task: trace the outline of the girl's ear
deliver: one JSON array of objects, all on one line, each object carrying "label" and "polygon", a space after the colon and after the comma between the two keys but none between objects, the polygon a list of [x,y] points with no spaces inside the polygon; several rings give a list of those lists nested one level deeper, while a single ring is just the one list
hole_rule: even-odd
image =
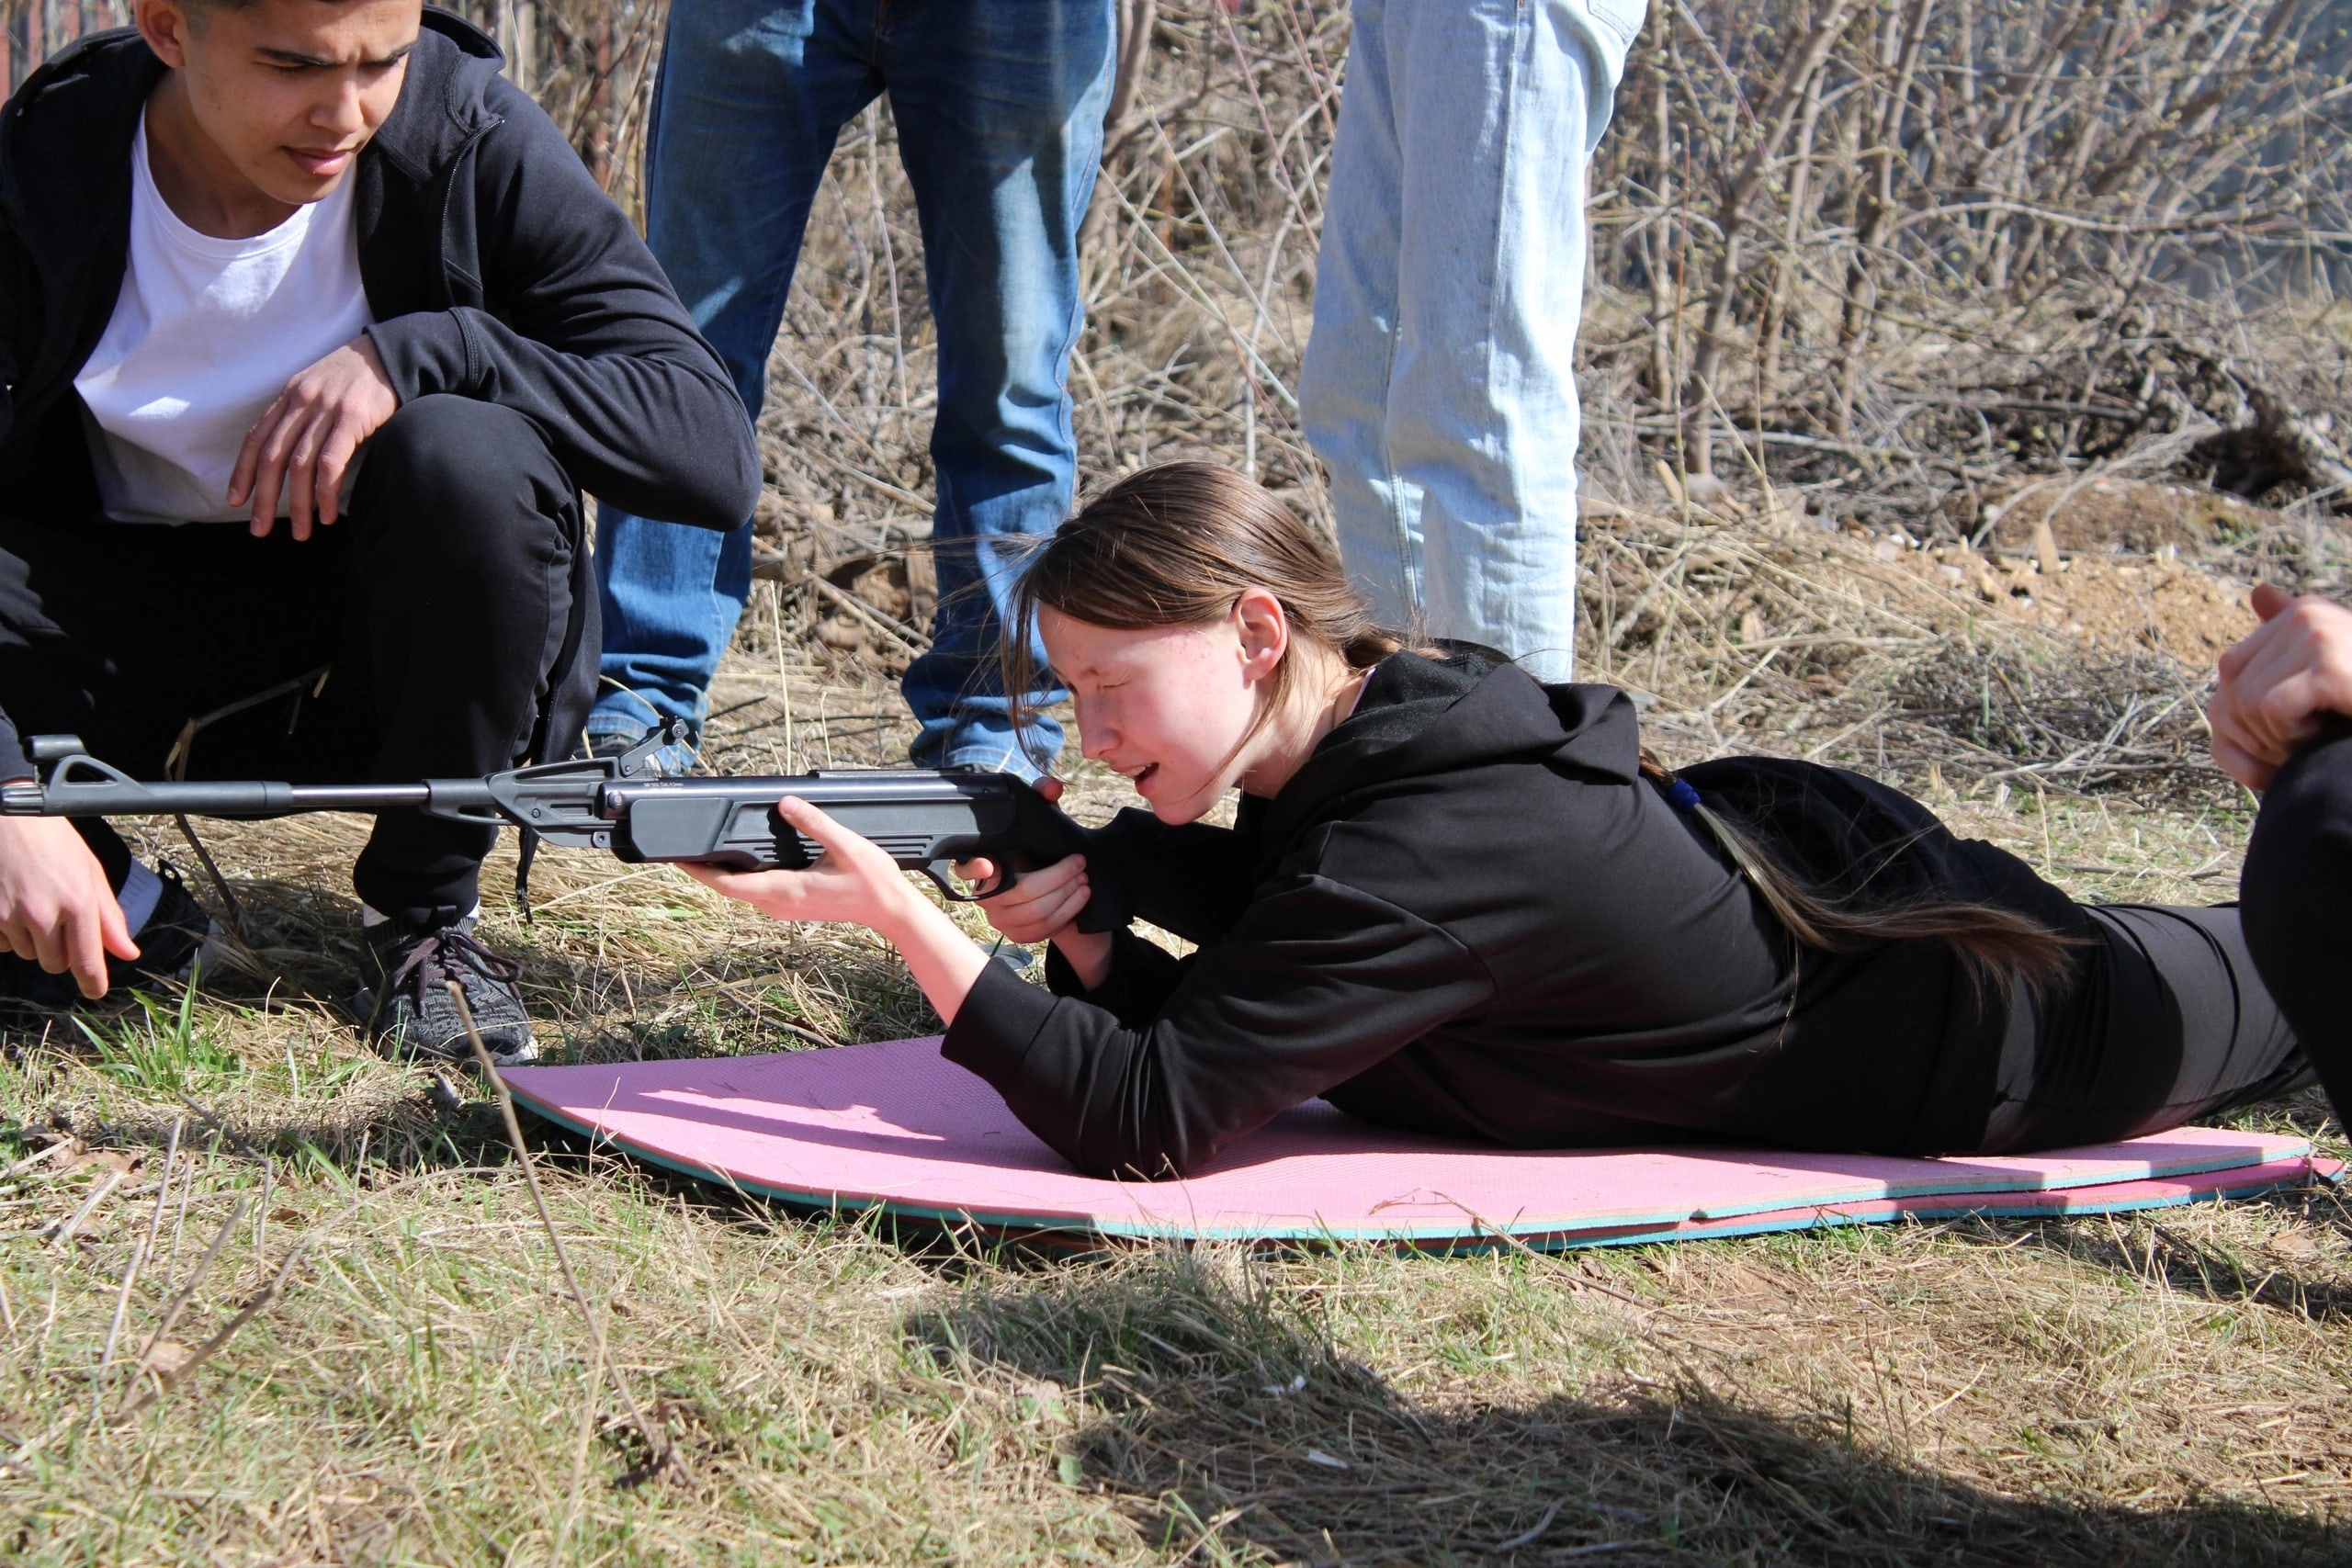
[{"label": "girl's ear", "polygon": [[1278,598],[1263,587],[1251,587],[1241,592],[1231,613],[1245,679],[1254,682],[1267,678],[1280,666],[1287,650],[1288,636],[1287,617]]}]

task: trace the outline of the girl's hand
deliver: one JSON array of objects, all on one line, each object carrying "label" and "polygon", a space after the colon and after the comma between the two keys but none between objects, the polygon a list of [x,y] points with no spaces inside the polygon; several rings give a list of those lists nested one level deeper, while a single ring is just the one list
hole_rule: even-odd
[{"label": "girl's hand", "polygon": [[[1050,941],[1061,953],[1088,989],[1094,989],[1109,976],[1114,943],[1110,933],[1080,933],[1071,925],[1091,896],[1083,855],[1071,856],[1041,870],[1022,874],[1012,888],[981,898],[978,905],[993,928],[1008,940],[1023,945]],[[991,882],[1002,869],[984,857],[957,864],[957,874],[975,885]],[[1064,792],[1063,782],[1050,777],[1037,781],[1036,790],[1049,803],[1057,802]]]},{"label": "girl's hand", "polygon": [[916,894],[892,859],[876,846],[798,797],[786,796],[776,809],[786,822],[819,843],[825,852],[811,868],[795,871],[733,872],[689,863],[683,867],[689,874],[726,895],[750,904],[779,920],[860,923],[890,937],[903,926],[912,905],[929,906]]},{"label": "girl's hand", "polygon": [[2221,768],[2254,790],[2265,789],[2278,767],[2320,733],[2326,714],[2352,716],[2352,610],[2313,594],[2296,598],[2271,584],[2256,586],[2251,603],[2264,623],[2221,659],[2219,689],[2208,716],[2214,758]]},{"label": "girl's hand", "polygon": [[842,921],[864,924],[898,946],[917,982],[943,1021],[951,1027],[989,960],[947,915],[914,888],[887,852],[799,798],[787,796],[777,805],[778,816],[822,847],[822,857],[808,870],[737,873],[690,864],[683,867],[696,879],[780,920]]},{"label": "girl's hand", "polygon": [[[981,897],[980,907],[994,928],[1007,939],[1023,944],[1046,941],[1084,906],[1083,891],[1056,923],[1040,923],[1032,901],[1063,885],[1066,877],[1034,886],[1025,876],[1009,897],[992,895]],[[956,863],[956,874],[975,887],[994,881],[1005,868],[984,856]],[[1046,802],[1057,803],[1066,787],[1060,780],[1049,776],[1037,780],[1034,787]],[[1073,856],[1047,870],[1055,874],[1083,865],[1083,858]]]},{"label": "girl's hand", "polygon": [[[1022,874],[1011,889],[983,897],[978,904],[992,927],[1009,941],[1023,944],[1050,941],[1061,953],[1089,991],[1100,986],[1109,974],[1113,952],[1112,934],[1080,932],[1071,924],[1088,903],[1091,892],[1083,856],[1071,856],[1041,870]],[[957,872],[971,882],[986,882],[997,875],[997,866],[984,858],[959,863]]]},{"label": "girl's hand", "polygon": [[[978,906],[993,928],[1008,940],[1024,945],[1056,939],[1086,907],[1091,892],[1083,856],[1073,855],[1040,870],[1023,873],[1010,889],[981,897]],[[975,884],[987,884],[998,876],[1001,868],[985,857],[957,863],[957,874]]]}]

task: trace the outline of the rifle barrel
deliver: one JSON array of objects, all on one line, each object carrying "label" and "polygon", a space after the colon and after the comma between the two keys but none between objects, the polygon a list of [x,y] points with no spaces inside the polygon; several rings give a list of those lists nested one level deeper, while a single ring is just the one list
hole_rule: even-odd
[{"label": "rifle barrel", "polygon": [[[477,781],[437,781],[430,784],[300,785],[269,781],[197,781],[127,784],[111,781],[73,782],[57,787],[22,782],[0,786],[0,815],[67,817],[128,815],[266,816],[302,811],[375,812],[396,807],[441,804],[486,805],[487,793]],[[453,794],[481,798],[452,801]]]}]

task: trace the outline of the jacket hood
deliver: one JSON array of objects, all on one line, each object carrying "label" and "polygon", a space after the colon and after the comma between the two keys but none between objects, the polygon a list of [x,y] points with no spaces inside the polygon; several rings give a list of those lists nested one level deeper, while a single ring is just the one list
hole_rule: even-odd
[{"label": "jacket hood", "polygon": [[486,100],[505,60],[491,39],[461,17],[427,6],[424,15],[424,26],[400,99],[369,146],[412,181],[421,184],[453,161],[470,140],[502,118]]},{"label": "jacket hood", "polygon": [[1385,660],[1367,682],[1354,712],[1323,739],[1299,771],[1266,806],[1263,826],[1269,844],[1286,840],[1334,801],[1396,781],[1511,761],[1549,763],[1612,782],[1630,784],[1639,778],[1639,738],[1635,709],[1621,689],[1599,684],[1542,685],[1516,666],[1461,644],[1439,660],[1402,651]]},{"label": "jacket hood", "polygon": [[[0,115],[0,202],[32,243],[45,242],[46,261],[71,265],[104,235],[109,212],[93,210],[93,170],[121,169],[126,196],[130,146],[143,104],[166,69],[134,28],[118,28],[89,35],[47,61],[30,74]],[[452,158],[475,133],[498,119],[484,100],[503,60],[490,38],[459,16],[428,6],[401,97],[362,157],[377,152],[418,182]],[[74,148],[73,157],[38,156],[27,143],[36,138],[42,148]]]}]

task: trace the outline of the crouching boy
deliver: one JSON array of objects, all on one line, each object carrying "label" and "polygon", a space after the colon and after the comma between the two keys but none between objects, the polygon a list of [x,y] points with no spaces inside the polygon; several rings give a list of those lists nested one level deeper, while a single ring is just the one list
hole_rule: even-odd
[{"label": "crouching boy", "polygon": [[[36,71],[0,114],[0,780],[31,775],[21,736],[68,730],[132,774],[375,781],[477,774],[571,751],[593,694],[598,643],[581,491],[647,516],[724,530],[751,511],[760,478],[750,426],[726,374],[639,239],[540,108],[500,76],[497,51],[476,29],[416,0],[137,0],[137,28],[94,36]],[[382,814],[352,874],[368,921],[359,1012],[395,1050],[460,1057],[467,1051],[446,983],[459,981],[496,1055],[521,1060],[532,1043],[513,966],[470,937],[491,829],[401,812]],[[105,825],[0,818],[0,991],[36,998],[67,974],[84,997],[186,963],[204,917],[175,883],[157,880]]]}]

